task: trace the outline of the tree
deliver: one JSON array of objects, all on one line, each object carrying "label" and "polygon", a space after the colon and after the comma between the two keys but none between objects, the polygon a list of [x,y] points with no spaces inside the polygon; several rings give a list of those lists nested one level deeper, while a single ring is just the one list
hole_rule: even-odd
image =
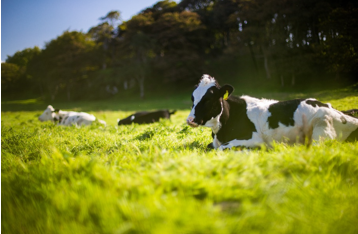
[{"label": "tree", "polygon": [[22,74],[18,65],[11,63],[2,63],[1,66],[1,81],[2,91],[12,91],[17,87],[21,87],[18,82],[20,79]]},{"label": "tree", "polygon": [[95,43],[89,39],[87,35],[80,32],[72,31],[74,32],[65,31],[62,35],[46,44],[45,48],[37,59],[33,64],[32,71],[39,78],[41,83],[47,90],[53,101],[58,94],[59,93],[65,91],[67,95],[67,99],[71,100],[71,90],[76,87],[81,87],[84,80],[86,79],[88,71],[92,70],[96,65],[96,61],[93,53],[96,49]]},{"label": "tree", "polygon": [[197,75],[202,72],[201,69],[201,55],[204,55],[207,43],[206,42],[204,31],[205,30],[197,13],[186,11],[181,11],[183,12],[166,13],[161,16],[153,25],[152,33],[154,38],[158,42],[158,46],[160,53],[158,57],[159,64],[164,71],[167,82],[192,81],[187,77],[192,77]]},{"label": "tree", "polygon": [[37,55],[40,54],[41,51],[39,47],[35,46],[34,48],[27,48],[21,51],[17,51],[14,55],[8,57],[6,60],[7,63],[10,63],[18,65],[20,67],[27,67],[28,63]]},{"label": "tree", "polygon": [[98,44],[102,45],[102,51],[100,52],[102,59],[102,69],[107,69],[107,64],[114,60],[114,42],[116,39],[118,32],[117,22],[121,22],[120,15],[120,11],[111,11],[105,16],[99,19],[103,22],[98,25],[89,29],[88,33],[94,41],[95,40]]},{"label": "tree", "polygon": [[113,27],[111,28],[116,28],[117,24],[116,26],[117,22],[116,21],[120,20],[120,12],[118,11],[112,11],[108,13],[105,17],[101,17],[100,20],[105,21],[109,21],[109,24]]},{"label": "tree", "polygon": [[100,24],[95,27],[90,28],[89,32],[88,30],[88,35],[100,46],[98,47],[103,49],[99,51],[98,50],[98,54],[101,59],[102,63],[102,69],[106,69],[107,65],[110,61],[110,57],[108,52],[111,40],[112,40],[112,35],[113,27],[108,24],[108,22],[105,22]]},{"label": "tree", "polygon": [[145,9],[139,14],[146,14],[150,13],[152,16],[154,20],[156,20],[162,15],[166,13],[169,13],[178,12],[177,3],[173,1],[167,0],[163,0],[165,1],[160,1],[155,4],[151,7]]},{"label": "tree", "polygon": [[132,18],[131,20],[126,23],[126,32],[124,36],[123,40],[121,44],[122,58],[124,59],[126,68],[126,73],[130,76],[135,78],[139,85],[140,93],[140,97],[144,99],[145,93],[144,83],[149,72],[150,68],[149,64],[151,59],[155,57],[154,49],[155,47],[155,41],[151,38],[149,33],[149,29],[151,25],[154,20],[151,13],[146,14],[141,14]]},{"label": "tree", "polygon": [[[325,63],[327,69],[332,72],[336,73],[336,78],[340,78],[340,74],[358,75],[358,40],[356,27],[358,22],[358,8],[357,3],[346,4],[341,4],[330,12],[325,20],[322,20],[319,26],[322,28],[320,35],[322,41],[320,49],[320,57]],[[358,81],[357,77],[355,80]]]},{"label": "tree", "polygon": [[6,63],[2,63],[2,89],[6,91],[6,90],[13,91],[17,89],[18,91],[22,91],[31,87],[32,87],[33,79],[28,72],[28,64],[37,56],[42,52],[37,46],[33,48],[27,48],[21,51],[17,51],[14,55],[10,56],[6,59]]}]

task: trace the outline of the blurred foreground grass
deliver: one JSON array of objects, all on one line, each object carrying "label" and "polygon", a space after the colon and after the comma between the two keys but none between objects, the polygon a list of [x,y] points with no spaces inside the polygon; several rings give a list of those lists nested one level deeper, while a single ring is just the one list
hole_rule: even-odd
[{"label": "blurred foreground grass", "polygon": [[[146,109],[166,108],[179,110],[171,119],[148,125],[116,126],[116,119],[125,117],[134,110],[121,108],[125,104],[118,104],[118,110],[113,110],[115,103],[105,103],[110,109],[95,109],[91,112],[108,123],[106,127],[95,125],[81,128],[56,126],[50,123],[41,123],[36,119],[42,110],[2,112],[1,119],[1,202],[2,212],[1,229],[3,233],[206,233],[358,233],[358,143],[343,143],[328,141],[321,145],[308,148],[299,145],[293,146],[278,144],[269,149],[247,151],[206,151],[206,146],[211,140],[210,128],[189,128],[184,121],[190,110],[179,107],[187,101],[179,98],[157,103],[156,99],[147,101]],[[331,102],[333,106],[339,109],[357,108],[358,96],[342,92],[340,96],[323,96],[320,100]],[[72,103],[70,108],[89,111],[94,103]],[[137,101],[125,103],[135,105]]]}]

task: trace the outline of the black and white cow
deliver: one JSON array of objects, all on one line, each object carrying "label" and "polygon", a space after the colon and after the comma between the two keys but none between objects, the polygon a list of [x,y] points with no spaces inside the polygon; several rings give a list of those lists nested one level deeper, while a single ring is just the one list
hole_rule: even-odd
[{"label": "black and white cow", "polygon": [[146,112],[148,111],[137,112],[133,114],[132,114],[126,118],[121,120],[118,120],[118,125],[129,125],[133,123],[141,124],[145,124],[157,122],[161,119],[170,119],[170,116],[176,112],[176,110],[175,110],[171,112],[168,110],[156,110],[158,111]]},{"label": "black and white cow", "polygon": [[[44,121],[53,121],[54,123],[58,123],[58,125],[62,125],[66,126],[75,125],[79,126],[84,125],[89,125],[96,121],[96,117],[94,115],[83,112],[63,111],[58,109],[54,109],[50,104],[45,110],[39,117],[38,119],[43,122]],[[97,121],[101,124],[106,125],[106,122],[102,120]]]},{"label": "black and white cow", "polygon": [[208,75],[203,76],[192,95],[193,106],[187,120],[187,124],[193,127],[204,126],[212,128],[213,142],[207,146],[210,148],[223,149],[234,147],[246,147],[250,148],[259,147],[263,144],[269,145],[271,142],[304,143],[307,139],[317,142],[326,139],[337,139],[341,141],[347,140],[348,141],[358,140],[358,119],[354,117],[350,116],[332,108],[331,104],[325,104],[311,98],[307,99],[298,99],[286,101],[280,101],[254,98],[249,96],[236,97],[231,95],[234,89],[231,85],[225,85],[221,87],[216,80]]}]

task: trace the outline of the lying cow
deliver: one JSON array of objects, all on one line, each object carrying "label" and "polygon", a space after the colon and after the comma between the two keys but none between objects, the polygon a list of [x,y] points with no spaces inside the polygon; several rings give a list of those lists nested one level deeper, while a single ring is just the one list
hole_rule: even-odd
[{"label": "lying cow", "polygon": [[341,112],[347,115],[349,115],[353,117],[358,116],[358,109],[349,109],[351,110],[341,111]]},{"label": "lying cow", "polygon": [[[44,121],[52,121],[55,123],[59,123],[57,124],[66,126],[75,125],[79,126],[83,125],[89,125],[96,121],[96,117],[91,114],[85,113],[86,112],[81,112],[63,111],[58,109],[54,109],[51,105],[49,105],[38,119],[43,122]],[[98,122],[106,126],[106,122],[102,120],[98,120]]]},{"label": "lying cow", "polygon": [[159,110],[157,111],[149,112],[145,111],[141,112],[137,112],[131,115],[124,119],[120,120],[118,120],[118,125],[129,125],[133,123],[142,124],[152,123],[157,122],[161,119],[170,119],[170,116],[176,112],[175,110],[171,112],[168,111],[170,110]]},{"label": "lying cow", "polygon": [[[208,148],[223,149],[234,147],[246,147],[251,148],[258,147],[263,144],[269,144],[273,141],[292,143],[305,143],[306,139],[318,142],[320,139],[337,139],[341,141],[351,141],[358,140],[358,119],[354,117],[350,116],[332,108],[331,104],[325,104],[311,98],[307,99],[298,99],[286,101],[282,101],[259,99],[247,96],[235,97],[231,95],[234,89],[231,85],[225,85],[221,87],[216,80],[208,75],[204,75],[192,95],[193,106],[186,123],[192,127],[204,126],[212,128],[213,142],[208,145]],[[352,114],[352,109],[346,113]]]}]

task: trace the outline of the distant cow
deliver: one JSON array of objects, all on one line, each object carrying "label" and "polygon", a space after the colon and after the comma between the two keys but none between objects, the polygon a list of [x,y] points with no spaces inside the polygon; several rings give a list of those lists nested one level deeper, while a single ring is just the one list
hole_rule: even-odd
[{"label": "distant cow", "polygon": [[358,109],[349,109],[351,110],[341,111],[341,112],[345,114],[353,117],[358,116]]},{"label": "distant cow", "polygon": [[331,104],[325,104],[311,98],[307,99],[298,99],[286,101],[282,101],[259,99],[247,96],[235,97],[231,95],[234,89],[231,85],[225,85],[221,87],[216,80],[208,75],[203,75],[192,95],[193,106],[187,120],[187,124],[192,127],[196,127],[200,125],[210,127],[212,130],[213,142],[207,146],[210,148],[221,149],[236,147],[258,147],[263,144],[269,144],[273,141],[292,143],[305,143],[306,139],[318,142],[320,139],[336,139],[342,141],[351,141],[358,140],[358,119],[347,114],[354,114],[354,110],[349,110],[345,114],[332,108]]},{"label": "distant cow", "polygon": [[[58,123],[58,125],[62,125],[66,126],[75,125],[79,126],[84,125],[89,125],[96,121],[96,117],[91,114],[90,114],[83,112],[63,111],[58,109],[54,109],[51,105],[49,105],[38,119],[43,122],[44,121],[53,121],[54,123]],[[98,122],[106,126],[106,122],[102,120],[98,120]]]},{"label": "distant cow", "polygon": [[118,120],[118,125],[130,125],[131,123],[144,124],[158,122],[160,118],[165,119],[170,119],[170,116],[176,112],[175,110],[171,112],[168,111],[170,110],[157,110],[159,111],[147,112],[148,111],[137,112],[131,115],[124,119],[120,120]]}]

